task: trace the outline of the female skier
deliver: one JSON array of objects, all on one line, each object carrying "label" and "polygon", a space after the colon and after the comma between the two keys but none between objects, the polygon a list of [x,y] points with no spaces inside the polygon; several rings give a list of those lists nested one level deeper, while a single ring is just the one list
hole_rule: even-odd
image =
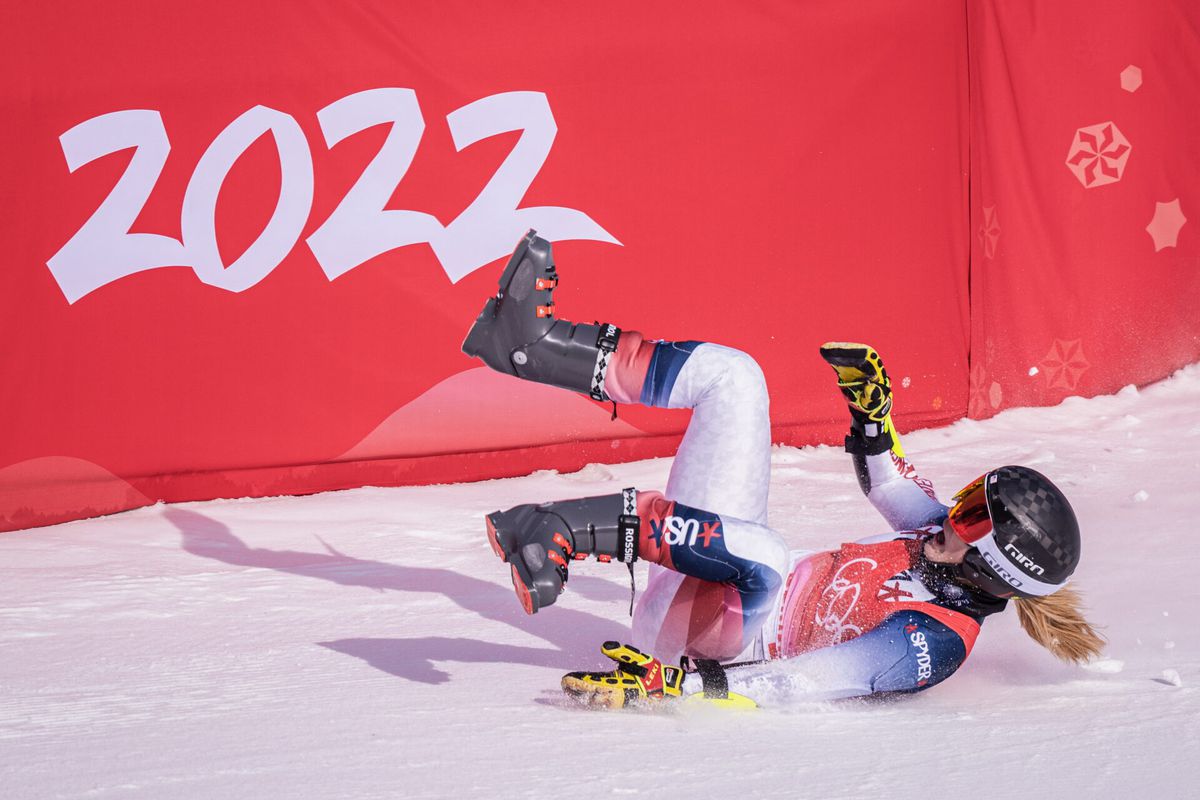
[{"label": "female skier", "polygon": [[503,373],[588,394],[597,400],[694,410],[670,472],[665,493],[627,489],[618,494],[516,507],[486,516],[490,545],[510,565],[515,594],[530,615],[553,603],[566,584],[570,560],[594,554],[600,561],[651,562],[648,585],[633,614],[632,646],[607,641],[601,651],[617,663],[614,671],[564,675],[563,690],[592,704],[612,706],[683,698],[751,707],[756,697],[824,699],[921,691],[946,679],[965,661],[985,617],[1003,610],[1013,598],[1025,632],[1061,659],[1081,662],[1099,653],[1103,642],[1079,611],[1078,595],[1065,586],[1080,557],[1079,527],[1067,499],[1048,479],[1028,467],[1008,466],[989,471],[957,493],[948,509],[907,461],[891,421],[891,385],[878,354],[868,345],[830,342],[821,348],[849,405],[852,426],[845,442],[863,492],[895,531],[820,552],[789,551],[779,534],[766,526],[771,443],[767,391],[760,367],[745,353],[712,343],[651,341],[610,324],[576,324],[555,318],[552,292],[558,280],[549,242],[530,231],[517,246],[499,281],[500,290],[485,306],[464,341],[463,351]]}]

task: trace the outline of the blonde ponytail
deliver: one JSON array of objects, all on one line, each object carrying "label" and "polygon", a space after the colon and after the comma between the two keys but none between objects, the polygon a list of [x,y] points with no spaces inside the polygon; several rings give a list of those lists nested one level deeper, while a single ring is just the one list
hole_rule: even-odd
[{"label": "blonde ponytail", "polygon": [[1061,660],[1076,663],[1084,663],[1099,655],[1106,641],[1083,616],[1080,593],[1068,586],[1048,596],[1027,598],[1013,598],[1022,628],[1033,639]]}]

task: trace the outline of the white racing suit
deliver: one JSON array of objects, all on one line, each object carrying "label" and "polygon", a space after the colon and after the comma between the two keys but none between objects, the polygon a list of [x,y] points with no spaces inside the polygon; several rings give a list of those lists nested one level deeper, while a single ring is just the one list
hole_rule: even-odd
[{"label": "white racing suit", "polygon": [[827,699],[922,690],[947,678],[969,655],[983,617],[1004,608],[1005,603],[947,581],[919,555],[922,538],[939,528],[948,510],[900,454],[899,447],[878,455],[854,455],[859,481],[868,498],[897,532],[818,552],[789,551],[780,535],[766,525],[770,461],[770,433],[766,384],[758,365],[745,353],[714,344],[691,342],[647,342],[634,332],[625,331],[605,387],[615,401],[693,410],[693,417],[677,453],[664,494],[638,492],[640,557],[651,562],[648,584],[633,614],[633,644],[670,664],[682,655],[725,662],[758,662],[726,670],[730,689],[758,700]]}]

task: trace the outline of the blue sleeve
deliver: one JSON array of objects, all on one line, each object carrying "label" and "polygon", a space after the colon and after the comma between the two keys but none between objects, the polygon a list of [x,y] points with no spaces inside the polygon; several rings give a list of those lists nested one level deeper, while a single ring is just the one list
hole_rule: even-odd
[{"label": "blue sleeve", "polygon": [[880,668],[872,683],[874,693],[909,692],[921,691],[943,681],[956,671],[966,658],[966,649],[962,638],[946,625],[923,613],[915,612],[903,612],[892,615],[879,626],[845,645],[851,646],[860,641],[871,638],[863,645],[881,650]]},{"label": "blue sleeve", "polygon": [[730,689],[766,705],[792,701],[816,701],[917,692],[941,682],[955,672],[965,659],[966,647],[959,634],[929,615],[915,611],[902,611],[892,615],[877,627],[848,642],[812,651],[793,658],[731,668],[726,673]]}]

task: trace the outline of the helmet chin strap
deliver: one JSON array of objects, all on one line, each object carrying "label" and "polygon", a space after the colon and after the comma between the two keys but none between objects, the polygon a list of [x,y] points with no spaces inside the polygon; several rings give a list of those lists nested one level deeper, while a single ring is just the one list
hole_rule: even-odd
[{"label": "helmet chin strap", "polygon": [[956,582],[972,590],[1000,600],[1007,600],[1013,596],[1013,591],[1010,587],[996,580],[986,573],[973,568],[964,561],[953,565],[948,565],[948,573]]},{"label": "helmet chin strap", "polygon": [[990,576],[983,576],[962,562],[951,564],[934,561],[926,556],[922,546],[920,554],[920,567],[925,574],[933,577],[942,586],[950,584],[980,599],[1003,602],[1008,597],[994,593],[993,588],[1001,588],[997,582],[990,580],[986,583],[978,579],[982,577],[990,579]]}]

